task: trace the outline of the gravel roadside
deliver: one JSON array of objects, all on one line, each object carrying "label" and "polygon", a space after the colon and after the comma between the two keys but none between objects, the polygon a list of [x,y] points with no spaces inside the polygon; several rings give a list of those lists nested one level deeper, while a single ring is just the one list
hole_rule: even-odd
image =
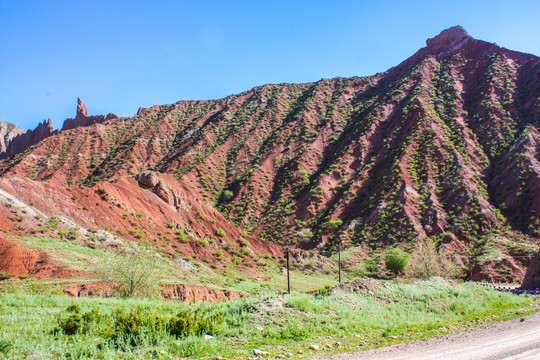
[{"label": "gravel roadside", "polygon": [[314,360],[409,360],[440,360],[444,359],[461,360],[501,360],[506,359],[519,360],[540,360],[540,311],[535,314],[508,321],[493,324],[456,334],[396,345],[372,350],[312,358]]}]

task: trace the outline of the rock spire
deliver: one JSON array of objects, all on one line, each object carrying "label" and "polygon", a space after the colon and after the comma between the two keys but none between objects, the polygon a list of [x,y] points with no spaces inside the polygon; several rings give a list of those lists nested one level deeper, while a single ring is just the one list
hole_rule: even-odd
[{"label": "rock spire", "polygon": [[80,98],[78,98],[77,111],[76,115],[76,119],[84,118],[88,117],[88,113],[87,109],[85,105]]}]

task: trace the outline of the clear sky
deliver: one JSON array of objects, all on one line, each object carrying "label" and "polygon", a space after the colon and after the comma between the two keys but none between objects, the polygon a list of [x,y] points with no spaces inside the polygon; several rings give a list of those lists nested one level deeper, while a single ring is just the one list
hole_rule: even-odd
[{"label": "clear sky", "polygon": [[0,0],[0,120],[14,123],[25,129],[33,128],[42,120],[51,118],[56,129],[61,127],[64,119],[75,116],[77,96],[85,102],[90,114],[115,113],[122,116],[133,116],[138,108],[196,99],[217,99],[268,83],[314,82],[323,78],[372,75],[396,65],[425,45],[425,40],[454,25],[461,25],[474,37],[514,50],[540,55],[540,1],[459,0],[401,1],[277,0],[164,1],[76,0]]}]

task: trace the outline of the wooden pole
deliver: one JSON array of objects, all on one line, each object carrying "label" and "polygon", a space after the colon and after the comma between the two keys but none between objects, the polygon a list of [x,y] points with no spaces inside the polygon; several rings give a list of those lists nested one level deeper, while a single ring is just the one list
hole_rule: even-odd
[{"label": "wooden pole", "polygon": [[289,295],[290,293],[290,276],[289,259],[289,249],[287,249],[286,252],[286,256],[287,274],[287,291]]},{"label": "wooden pole", "polygon": [[338,280],[340,284],[342,280],[341,275],[341,239],[338,246]]},{"label": "wooden pole", "polygon": [[473,271],[472,262],[472,256],[469,256],[469,260],[470,276],[470,282],[472,282],[472,269]]}]

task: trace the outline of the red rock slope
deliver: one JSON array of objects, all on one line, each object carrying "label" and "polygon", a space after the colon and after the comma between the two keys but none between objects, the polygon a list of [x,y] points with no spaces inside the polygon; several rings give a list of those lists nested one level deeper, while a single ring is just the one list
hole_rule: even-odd
[{"label": "red rock slope", "polygon": [[[103,206],[95,208],[94,195],[101,186],[132,213],[140,210],[150,214],[150,222],[134,221],[139,228],[149,229],[156,224],[172,220],[173,209],[156,211],[148,206],[149,189],[140,186],[136,176],[147,169],[159,172],[169,182],[176,178],[178,186],[207,204],[214,204],[224,217],[216,213],[213,218],[228,233],[240,234],[233,227],[244,229],[253,236],[280,244],[296,243],[303,248],[335,248],[337,243],[366,246],[374,250],[394,244],[412,248],[417,240],[432,237],[462,254],[488,252],[487,246],[497,246],[504,254],[517,255],[524,250],[502,245],[519,238],[521,243],[538,244],[540,233],[539,193],[540,59],[536,56],[508,50],[472,37],[459,27],[454,27],[427,41],[425,47],[396,67],[371,77],[323,79],[315,83],[265,85],[217,101],[181,101],[175,104],[142,109],[132,118],[109,119],[73,128],[69,127],[1,163],[0,168],[5,189],[11,177],[26,178],[35,181],[32,186],[46,188],[52,186],[80,197],[81,206],[91,207],[96,219],[113,217],[115,224],[125,227],[125,219]],[[174,221],[197,229],[197,216]]]}]

